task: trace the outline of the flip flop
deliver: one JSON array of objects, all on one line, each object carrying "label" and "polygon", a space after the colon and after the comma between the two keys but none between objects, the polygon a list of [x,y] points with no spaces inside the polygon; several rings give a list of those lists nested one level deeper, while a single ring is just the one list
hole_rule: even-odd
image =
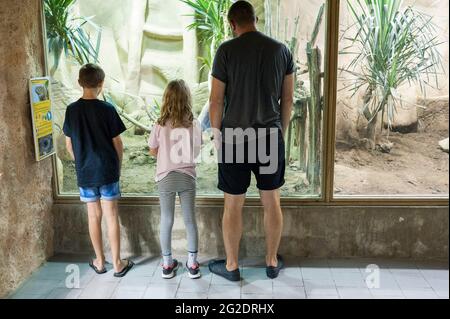
[{"label": "flip flop", "polygon": [[123,277],[132,269],[135,264],[130,260],[127,260],[128,263],[126,267],[120,272],[114,273],[114,277]]},{"label": "flip flop", "polygon": [[94,264],[93,260],[92,259],[89,263],[89,265],[96,273],[100,275],[100,274],[104,274],[108,272],[107,271],[105,267],[103,269],[99,270]]}]

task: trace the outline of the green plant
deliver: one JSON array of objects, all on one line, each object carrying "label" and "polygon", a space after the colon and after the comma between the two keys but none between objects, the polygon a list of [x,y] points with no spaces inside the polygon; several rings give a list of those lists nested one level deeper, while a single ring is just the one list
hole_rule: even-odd
[{"label": "green plant", "polygon": [[440,44],[437,39],[437,33],[431,17],[420,12],[411,7],[404,8],[402,0],[363,0],[351,1],[347,0],[348,6],[355,24],[343,33],[343,39],[350,41],[350,45],[343,50],[341,54],[351,54],[353,58],[348,66],[341,69],[352,76],[351,82],[343,88],[351,90],[354,95],[362,89],[365,93],[361,112],[368,121],[367,136],[370,140],[375,141],[376,126],[380,112],[382,121],[387,121],[389,132],[392,128],[398,106],[403,103],[397,91],[403,84],[418,84],[425,96],[427,87],[431,85],[431,80],[434,79],[437,87],[438,75],[443,69],[441,58],[437,48]]},{"label": "green plant", "polygon": [[[53,75],[58,67],[63,50],[66,56],[71,58],[81,65],[90,62],[98,62],[98,55],[101,38],[101,29],[93,23],[90,18],[84,17],[72,17],[71,10],[76,0],[44,0],[44,6],[49,53],[53,54],[54,64],[49,72]],[[95,47],[89,34],[85,29],[87,24],[93,27],[98,33]]]},{"label": "green plant", "polygon": [[227,38],[230,33],[227,18],[227,13],[231,5],[231,0],[179,0],[192,8],[196,12],[192,15],[194,18],[194,22],[188,26],[188,29],[193,30],[197,30],[199,36],[200,42],[203,46],[206,52],[206,56],[200,58],[203,64],[202,68],[208,67],[207,68],[211,69],[213,58],[220,44]]}]

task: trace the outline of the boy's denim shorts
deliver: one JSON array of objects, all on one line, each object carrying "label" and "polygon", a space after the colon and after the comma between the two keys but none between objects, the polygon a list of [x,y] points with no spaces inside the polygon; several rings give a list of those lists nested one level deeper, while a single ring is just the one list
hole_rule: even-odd
[{"label": "boy's denim shorts", "polygon": [[80,200],[85,203],[97,202],[98,200],[111,201],[118,200],[121,196],[120,186],[119,182],[114,183],[98,187],[89,187],[85,188],[81,187],[79,188],[80,192]]}]

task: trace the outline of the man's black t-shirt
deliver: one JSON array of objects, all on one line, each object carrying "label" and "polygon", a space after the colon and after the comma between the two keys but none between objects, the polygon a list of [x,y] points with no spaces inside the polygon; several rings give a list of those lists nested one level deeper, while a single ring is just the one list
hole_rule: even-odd
[{"label": "man's black t-shirt", "polygon": [[255,31],[246,33],[221,45],[218,50],[213,65],[212,76],[226,84],[225,108],[222,128],[240,128],[244,129],[251,128],[281,128],[281,117],[280,102],[283,84],[285,76],[291,74],[295,71],[293,56],[285,45],[259,32]]},{"label": "man's black t-shirt", "polygon": [[98,187],[118,182],[120,178],[120,167],[118,155],[113,144],[113,138],[118,136],[127,129],[115,109],[111,104],[98,100],[89,100],[81,99],[67,107],[63,130],[65,135],[71,138],[75,159],[78,184],[79,187]]}]

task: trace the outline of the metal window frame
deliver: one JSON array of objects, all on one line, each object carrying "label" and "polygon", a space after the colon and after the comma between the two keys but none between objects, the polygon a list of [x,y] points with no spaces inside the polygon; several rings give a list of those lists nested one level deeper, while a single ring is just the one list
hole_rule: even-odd
[{"label": "metal window frame", "polygon": [[[282,207],[315,206],[397,206],[401,207],[408,206],[420,207],[427,206],[440,207],[449,205],[449,196],[441,197],[425,196],[421,197],[409,196],[391,196],[387,195],[373,196],[334,196],[334,185],[336,121],[337,81],[338,68],[340,0],[326,0],[326,28],[324,98],[324,119],[322,154],[322,176],[321,195],[316,198],[283,197],[281,201]],[[60,188],[57,169],[56,154],[52,157],[53,169],[53,194],[55,204],[79,204],[79,197],[75,195],[64,195],[59,192]],[[129,206],[150,205],[159,205],[159,200],[158,196],[127,195],[120,200],[120,204]],[[223,206],[223,198],[216,196],[204,196],[200,195],[197,199],[197,206],[210,207]],[[45,69],[48,74],[46,27],[43,0],[40,0],[40,6],[42,21]],[[249,197],[246,201],[246,207],[261,207],[260,200],[256,197]]]}]

